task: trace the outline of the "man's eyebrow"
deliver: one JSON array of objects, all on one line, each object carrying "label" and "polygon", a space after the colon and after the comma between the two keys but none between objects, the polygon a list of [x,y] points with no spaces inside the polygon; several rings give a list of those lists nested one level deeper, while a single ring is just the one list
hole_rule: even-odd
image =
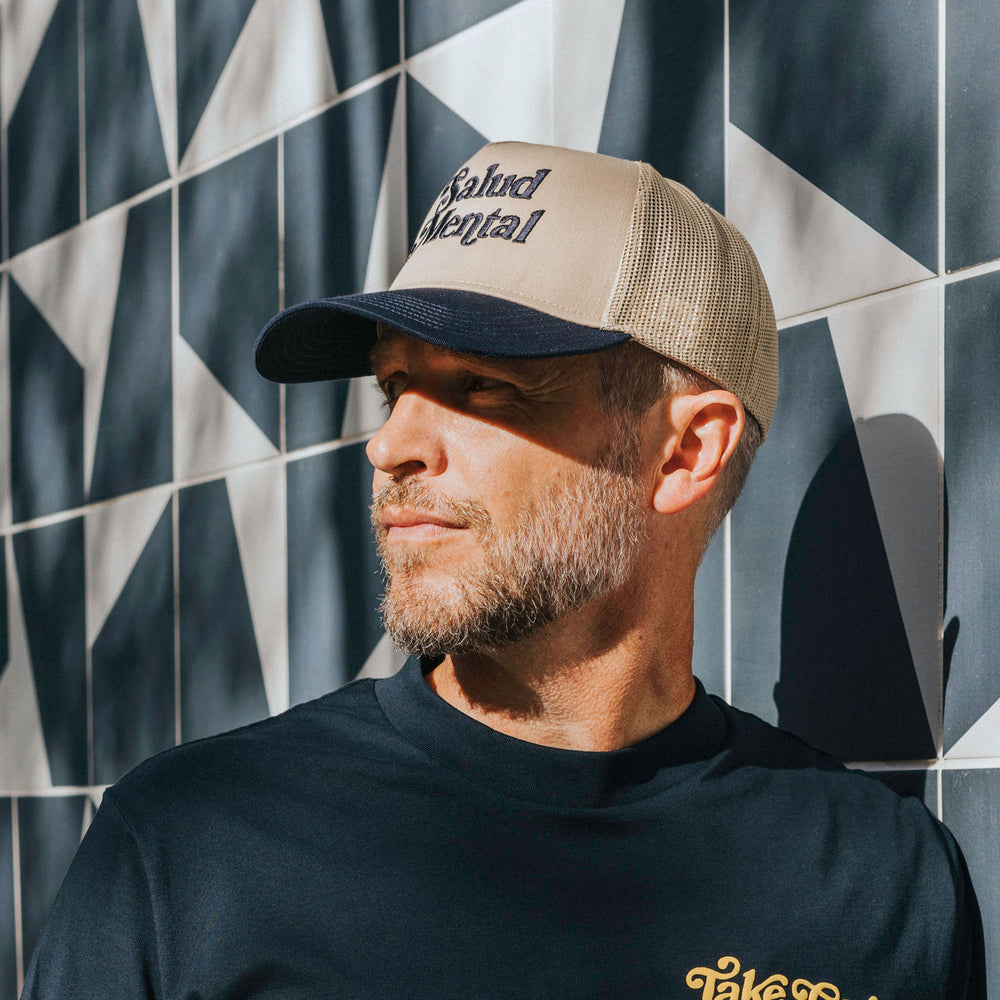
[{"label": "man's eyebrow", "polygon": [[378,339],[369,353],[369,363],[373,373],[376,373],[376,369],[385,362],[388,349],[384,341]]}]

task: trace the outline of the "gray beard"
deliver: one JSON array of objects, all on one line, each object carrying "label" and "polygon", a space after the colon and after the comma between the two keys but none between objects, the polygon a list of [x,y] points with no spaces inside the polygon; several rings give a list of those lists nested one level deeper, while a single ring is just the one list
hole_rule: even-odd
[{"label": "gray beard", "polygon": [[[582,469],[573,481],[526,498],[509,532],[498,532],[486,508],[476,501],[438,497],[422,483],[409,479],[388,481],[375,497],[371,510],[377,545],[386,578],[386,587],[380,610],[386,630],[397,647],[407,653],[431,657],[497,650],[524,638],[568,612],[623,585],[646,538],[640,486],[632,473],[606,467]],[[421,568],[431,559],[421,550],[389,551],[378,514],[387,505],[414,506],[435,512],[468,527],[476,535],[483,558],[472,565],[457,563],[444,586],[423,582]],[[619,454],[615,466],[624,464]]]}]

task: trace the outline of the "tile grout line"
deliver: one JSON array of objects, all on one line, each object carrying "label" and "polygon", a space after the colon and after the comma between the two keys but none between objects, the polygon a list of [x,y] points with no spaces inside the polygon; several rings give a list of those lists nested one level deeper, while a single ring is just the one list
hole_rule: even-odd
[{"label": "tile grout line", "polygon": [[71,786],[73,785],[60,785],[41,787],[22,787],[6,789],[0,788],[0,797],[4,797],[24,799],[37,798],[61,798],[85,796],[90,797],[101,797],[111,785],[103,784]]},{"label": "tile grout line", "polygon": [[938,199],[937,212],[938,230],[937,251],[939,275],[946,275],[946,152],[947,110],[946,102],[947,90],[947,51],[946,24],[947,0],[938,0],[938,39],[937,62],[938,73],[937,88],[938,119],[937,128],[937,195]]},{"label": "tile grout line", "polygon": [[[285,132],[280,132],[277,137],[277,196],[278,260],[278,308],[279,312],[285,308],[286,300],[285,245],[285,209],[284,144]],[[279,452],[285,455],[287,447],[287,416],[286,407],[287,397],[286,386],[283,382],[278,385],[279,393]]]},{"label": "tile grout line", "polygon": [[0,528],[0,538],[11,536],[69,521],[105,507],[113,505],[124,499],[169,489],[176,491],[226,478],[233,473],[277,462],[286,464],[307,459],[365,442],[375,433],[376,427],[355,434],[302,447],[283,454],[279,453],[238,465],[218,469],[180,479],[176,479],[132,492],[44,515]]},{"label": "tile grout line", "polygon": [[903,295],[924,287],[946,287],[970,279],[1000,271],[1000,257],[941,275],[931,275],[889,288],[879,289],[834,303],[830,303],[810,310],[778,317],[776,322],[780,331],[815,320],[827,318],[863,305],[872,304]]},{"label": "tile grout line", "polygon": [[[943,777],[941,763],[944,759],[944,708],[945,692],[944,673],[945,581],[947,570],[945,559],[945,482],[944,478],[946,381],[945,366],[945,300],[948,286],[939,283],[937,300],[938,370],[937,428],[941,457],[938,472],[938,584],[937,593],[938,651],[939,655],[937,721],[938,762],[935,768],[936,798],[936,816],[943,821]],[[937,100],[938,104],[937,139],[937,177],[938,273],[942,278],[946,276],[946,233],[947,211],[946,199],[947,75],[947,47],[946,28],[947,0],[938,0]]]},{"label": "tile grout line", "polygon": [[92,543],[87,530],[87,520],[84,516],[83,523],[84,600],[85,676],[86,706],[87,761],[87,785],[93,785],[95,778],[94,715],[93,682],[93,647],[89,639],[90,622],[88,613],[89,605],[87,598],[91,588],[89,551]]},{"label": "tile grout line", "polygon": [[730,154],[729,129],[730,107],[730,55],[731,51],[730,36],[730,11],[729,0],[724,0],[723,7],[723,182],[724,195],[723,216],[728,211],[728,183],[730,175]]},{"label": "tile grout line", "polygon": [[[728,512],[723,522],[723,593],[722,597],[723,681],[723,697],[727,703],[732,704],[733,693],[732,618],[732,529],[731,512]],[[731,80],[730,71],[731,42],[730,37],[730,9],[729,0],[724,0],[723,5],[723,187],[724,194],[723,215],[727,212],[729,197],[730,163],[731,152],[729,139],[730,91]]]},{"label": "tile grout line", "polygon": [[723,619],[722,623],[723,641],[723,697],[727,703],[732,704],[733,694],[732,618],[732,572],[731,513],[725,516],[723,524]]},{"label": "tile grout line", "polygon": [[[188,167],[167,178],[96,213],[26,248],[15,255],[35,249],[46,243],[64,238],[88,223],[105,215],[119,212],[132,208],[174,188],[178,185],[210,171],[234,159],[323,114],[338,105],[361,95],[403,71],[402,65],[398,64],[363,81],[277,127],[269,129],[197,165]],[[5,250],[4,262],[0,267],[5,267],[10,262]],[[4,1],[0,0],[0,9]]]},{"label": "tile grout line", "polygon": [[175,745],[181,743],[181,693],[180,588],[179,491],[176,478],[178,440],[177,425],[178,396],[177,361],[176,355],[180,332],[179,217],[179,186],[176,176],[172,180],[171,196],[171,390],[172,402],[171,413],[172,445],[171,496],[172,564],[173,660],[174,732]]}]

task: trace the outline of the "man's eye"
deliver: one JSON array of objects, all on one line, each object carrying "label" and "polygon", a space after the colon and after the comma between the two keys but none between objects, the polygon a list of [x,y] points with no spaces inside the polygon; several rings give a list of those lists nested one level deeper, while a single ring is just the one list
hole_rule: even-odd
[{"label": "man's eye", "polygon": [[398,397],[399,393],[399,384],[391,380],[378,383],[378,386],[383,395],[383,405],[391,409]]},{"label": "man's eye", "polygon": [[479,392],[488,391],[504,387],[508,384],[499,379],[481,375],[469,376],[466,387],[467,391],[472,392]]}]

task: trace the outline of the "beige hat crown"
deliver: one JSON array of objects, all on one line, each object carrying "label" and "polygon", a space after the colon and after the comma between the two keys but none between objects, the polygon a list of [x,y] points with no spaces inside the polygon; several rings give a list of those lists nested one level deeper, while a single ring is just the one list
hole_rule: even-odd
[{"label": "beige hat crown", "polygon": [[697,371],[738,397],[767,434],[777,397],[777,332],[771,300],[758,261],[746,240],[729,222],[685,187],[660,175],[649,165],[586,152],[517,142],[501,142],[484,146],[453,175],[431,207],[405,264],[387,291],[327,299],[288,308],[268,324],[258,341],[256,355],[261,374],[283,381],[307,381],[362,373],[379,321],[436,344],[469,353],[513,357],[559,356],[595,351],[630,338]]}]

